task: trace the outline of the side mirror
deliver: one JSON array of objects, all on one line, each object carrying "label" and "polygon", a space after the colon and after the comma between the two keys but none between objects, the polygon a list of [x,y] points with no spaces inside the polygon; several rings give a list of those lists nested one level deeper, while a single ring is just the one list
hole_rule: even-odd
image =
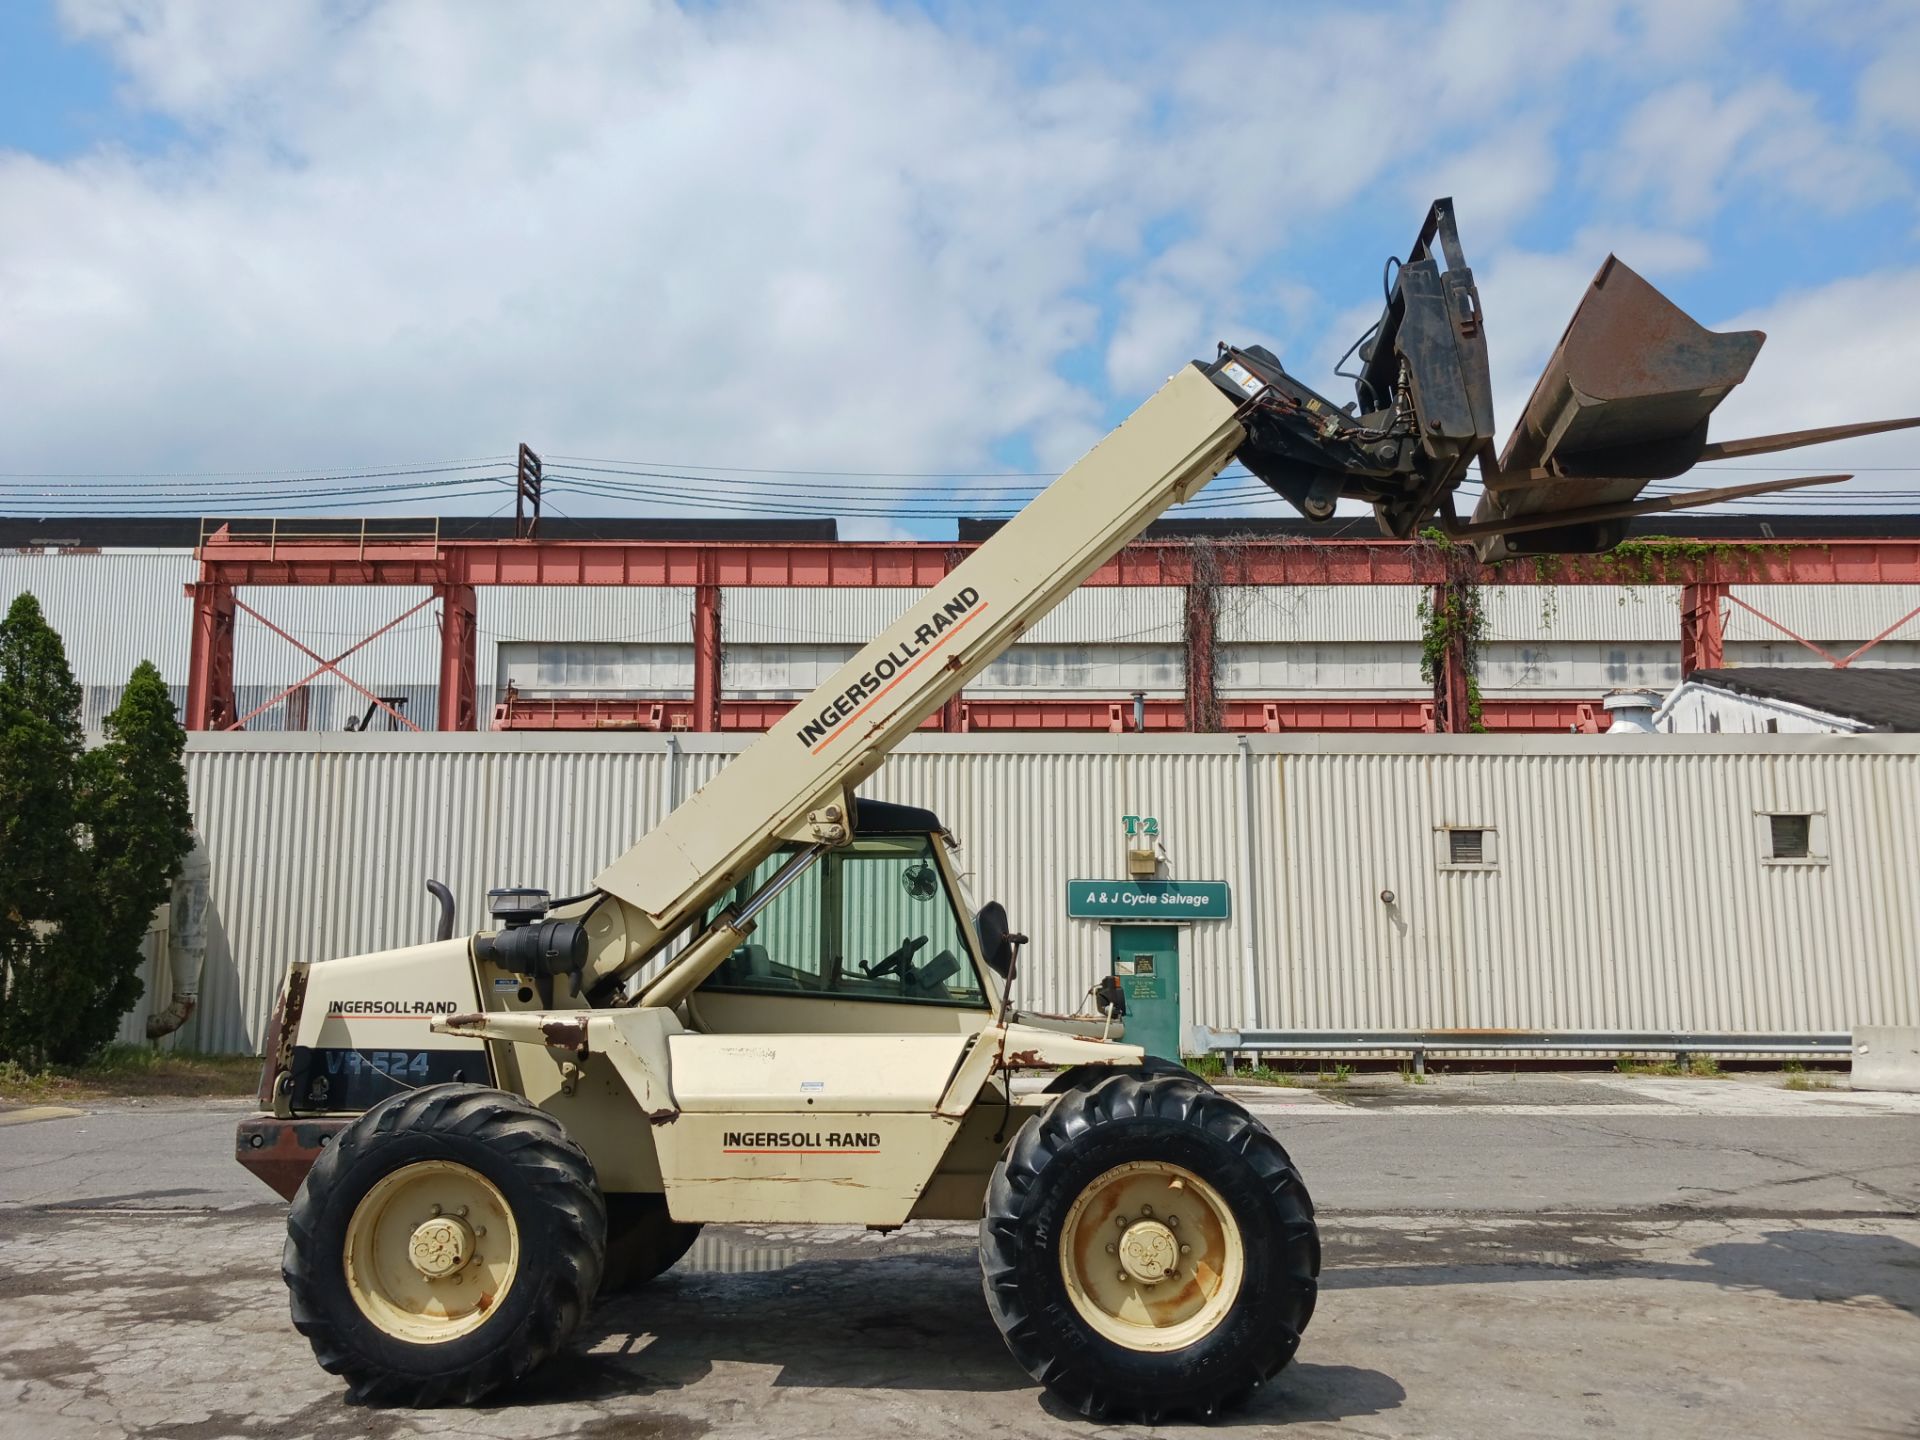
[{"label": "side mirror", "polygon": [[1016,947],[1027,943],[1027,937],[1012,932],[1006,911],[999,902],[993,901],[983,905],[975,920],[975,927],[987,966],[1004,979],[1009,978],[1016,952]]}]

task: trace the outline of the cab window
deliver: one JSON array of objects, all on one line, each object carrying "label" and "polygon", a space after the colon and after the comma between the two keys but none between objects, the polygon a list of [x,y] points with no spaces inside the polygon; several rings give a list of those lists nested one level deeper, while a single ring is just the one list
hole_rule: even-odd
[{"label": "cab window", "polygon": [[[833,998],[985,1008],[987,1001],[965,943],[962,922],[943,883],[930,836],[867,837],[823,857],[800,876],[760,914],[757,928],[701,986],[712,991],[816,995]],[[730,903],[741,904],[789,858],[790,850],[771,855],[730,897]]]}]

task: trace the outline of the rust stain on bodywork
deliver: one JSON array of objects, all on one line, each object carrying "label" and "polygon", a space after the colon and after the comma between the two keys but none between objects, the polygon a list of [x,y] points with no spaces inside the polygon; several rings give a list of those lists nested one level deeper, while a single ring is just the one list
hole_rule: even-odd
[{"label": "rust stain on bodywork", "polygon": [[483,1013],[467,1013],[447,1017],[440,1023],[444,1031],[451,1033],[478,1032],[486,1023],[488,1017]]},{"label": "rust stain on bodywork", "polygon": [[550,1046],[584,1052],[587,1048],[588,1025],[585,1019],[552,1021],[542,1025],[541,1033]]},{"label": "rust stain on bodywork", "polygon": [[1052,1068],[1053,1063],[1045,1059],[1038,1050],[1023,1050],[1008,1053],[1001,1057],[997,1063],[998,1068],[1008,1070],[1022,1068]]},{"label": "rust stain on bodywork", "polygon": [[679,1117],[680,1112],[676,1109],[670,1108],[665,1108],[648,1112],[647,1117],[649,1124],[656,1127],[673,1124]]}]

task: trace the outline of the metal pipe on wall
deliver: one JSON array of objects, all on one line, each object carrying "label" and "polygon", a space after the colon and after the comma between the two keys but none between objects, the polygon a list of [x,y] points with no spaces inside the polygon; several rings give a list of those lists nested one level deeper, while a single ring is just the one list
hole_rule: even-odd
[{"label": "metal pipe on wall", "polygon": [[180,1029],[196,1010],[207,948],[207,916],[212,865],[204,842],[196,830],[193,845],[169,893],[168,956],[173,975],[172,995],[167,1008],[148,1017],[145,1028],[147,1038],[154,1041]]},{"label": "metal pipe on wall", "polygon": [[1243,1027],[1258,1028],[1260,1011],[1256,944],[1256,917],[1254,889],[1256,834],[1252,821],[1253,764],[1250,743],[1245,735],[1237,738],[1238,768],[1237,803],[1240,901],[1236,909],[1241,941],[1241,974]]}]

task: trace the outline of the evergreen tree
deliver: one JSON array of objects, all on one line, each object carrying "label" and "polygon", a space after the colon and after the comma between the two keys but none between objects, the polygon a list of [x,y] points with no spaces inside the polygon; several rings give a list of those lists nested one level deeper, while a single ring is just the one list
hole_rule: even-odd
[{"label": "evergreen tree", "polygon": [[93,912],[89,918],[86,963],[67,989],[76,1014],[54,1056],[65,1061],[83,1060],[111,1039],[121,1017],[141,996],[142,943],[157,905],[163,903],[193,843],[183,755],[186,741],[164,680],[152,662],[143,661],[135,668],[121,699],[105,723],[106,743],[84,755],[80,766],[79,808],[90,830]]},{"label": "evergreen tree", "polygon": [[90,752],[83,748],[80,694],[60,640],[30,594],[22,594],[0,622],[0,1056],[37,1069],[50,1062],[82,1063],[113,1037],[122,1015],[141,997],[142,940],[192,844],[183,756],[185,739],[163,679],[151,662],[140,663],[105,726],[105,743]]},{"label": "evergreen tree", "polygon": [[0,1058],[17,1058],[36,1068],[50,1058],[52,1042],[63,1028],[56,976],[71,954],[75,937],[68,932],[67,918],[86,889],[87,863],[80,837],[75,791],[81,751],[80,690],[67,664],[63,646],[31,594],[21,594],[0,623]]}]

